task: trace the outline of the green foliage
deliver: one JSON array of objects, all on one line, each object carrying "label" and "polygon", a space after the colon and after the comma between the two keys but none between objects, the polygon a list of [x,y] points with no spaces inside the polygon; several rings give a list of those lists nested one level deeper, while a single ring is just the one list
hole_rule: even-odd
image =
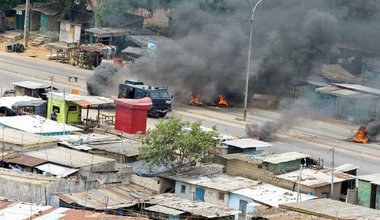
[{"label": "green foliage", "polygon": [[3,12],[12,8],[16,6],[16,1],[12,0],[0,0],[0,12]]},{"label": "green foliage", "polygon": [[149,129],[143,140],[143,146],[140,148],[139,159],[145,160],[149,165],[161,165],[170,168],[175,168],[177,172],[181,172],[184,164],[187,162],[194,162],[208,160],[211,158],[210,150],[216,146],[217,142],[215,137],[219,136],[215,126],[212,131],[207,132],[202,130],[200,121],[196,121],[191,123],[183,120],[179,117],[171,117],[170,119],[166,120],[161,119],[154,129]]}]

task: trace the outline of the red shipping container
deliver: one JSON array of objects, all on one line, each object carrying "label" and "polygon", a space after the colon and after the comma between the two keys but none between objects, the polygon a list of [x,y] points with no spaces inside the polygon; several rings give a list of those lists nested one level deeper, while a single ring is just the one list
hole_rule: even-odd
[{"label": "red shipping container", "polygon": [[141,99],[117,99],[113,101],[116,105],[115,122],[115,129],[126,133],[133,134],[140,133],[145,134],[147,125],[147,113],[149,109],[151,109],[153,104],[150,98],[146,97]]}]

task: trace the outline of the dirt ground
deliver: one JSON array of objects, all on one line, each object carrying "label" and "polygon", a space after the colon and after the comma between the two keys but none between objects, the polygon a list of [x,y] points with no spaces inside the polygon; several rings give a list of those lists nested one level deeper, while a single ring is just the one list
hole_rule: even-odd
[{"label": "dirt ground", "polygon": [[[30,45],[30,42],[28,45],[28,49],[24,52],[26,53],[18,53],[19,56],[23,56],[32,57],[44,60],[48,60],[48,55],[50,55],[50,51],[48,49],[41,47],[37,47]],[[10,42],[14,42],[15,41],[7,40],[2,40],[0,43],[0,51],[4,51],[5,53],[5,45]],[[18,43],[23,44],[23,40],[19,40],[15,42]]]}]

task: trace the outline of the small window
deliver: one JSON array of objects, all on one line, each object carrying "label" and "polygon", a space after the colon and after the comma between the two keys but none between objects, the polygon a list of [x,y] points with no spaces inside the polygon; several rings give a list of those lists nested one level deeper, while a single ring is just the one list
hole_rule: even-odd
[{"label": "small window", "polygon": [[225,194],[226,193],[219,192],[218,197],[219,200],[224,200]]},{"label": "small window", "polygon": [[77,106],[69,106],[69,111],[77,111]]},{"label": "small window", "polygon": [[186,186],[185,185],[181,185],[181,193],[185,193],[186,190]]},{"label": "small window", "polygon": [[59,114],[60,112],[60,107],[56,106],[53,106],[53,112],[55,112]]}]

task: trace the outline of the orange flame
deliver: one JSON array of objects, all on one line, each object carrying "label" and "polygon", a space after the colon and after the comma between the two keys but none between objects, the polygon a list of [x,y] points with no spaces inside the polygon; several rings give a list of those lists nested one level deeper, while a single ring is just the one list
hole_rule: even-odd
[{"label": "orange flame", "polygon": [[219,106],[228,107],[229,107],[228,101],[221,95],[219,95],[219,99],[218,104]]},{"label": "orange flame", "polygon": [[202,102],[199,94],[198,94],[190,100],[189,104],[191,105],[202,106],[203,104]]},{"label": "orange flame", "polygon": [[367,144],[369,140],[367,136],[366,138],[366,134],[367,132],[365,127],[360,127],[358,131],[357,130],[357,134],[352,138],[353,143],[354,142]]}]

